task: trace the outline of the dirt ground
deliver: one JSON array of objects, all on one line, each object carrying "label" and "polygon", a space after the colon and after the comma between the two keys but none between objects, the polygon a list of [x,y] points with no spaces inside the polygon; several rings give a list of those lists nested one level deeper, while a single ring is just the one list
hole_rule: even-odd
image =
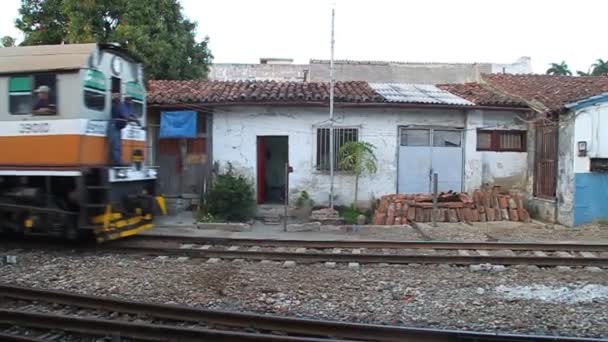
[{"label": "dirt ground", "polygon": [[433,240],[450,241],[507,241],[550,242],[572,242],[577,241],[581,242],[608,243],[608,225],[596,224],[591,224],[575,228],[570,228],[559,225],[545,224],[539,222],[525,223],[504,221],[506,222],[497,222],[475,223],[470,224],[462,223],[438,223],[436,228],[429,224],[416,224],[419,231],[428,238]]}]

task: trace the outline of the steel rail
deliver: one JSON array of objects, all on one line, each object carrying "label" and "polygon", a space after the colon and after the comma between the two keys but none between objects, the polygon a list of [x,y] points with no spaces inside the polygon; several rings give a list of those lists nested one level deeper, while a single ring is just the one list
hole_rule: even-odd
[{"label": "steel rail", "polygon": [[20,336],[2,332],[0,334],[0,341],[11,342],[42,342],[44,341],[40,338],[33,337],[29,336]]},{"label": "steel rail", "polygon": [[[145,315],[164,319],[193,322],[204,322],[211,325],[241,328],[251,328],[263,331],[279,331],[283,333],[346,339],[389,342],[404,341],[524,341],[602,341],[601,339],[532,335],[475,332],[451,330],[419,328],[352,323],[335,321],[326,321],[264,315],[260,314],[210,310],[190,307],[181,305],[153,304],[122,299],[78,294],[55,290],[46,290],[10,285],[0,285],[0,297],[55,303],[66,305],[125,313]],[[5,322],[9,314],[0,310],[0,322]],[[24,324],[36,320],[29,316]]]},{"label": "steel rail", "polygon": [[138,235],[115,242],[117,244],[150,240],[157,241],[219,245],[262,246],[321,248],[351,248],[426,249],[472,250],[476,249],[487,250],[519,250],[526,251],[530,250],[551,251],[587,251],[608,252],[608,244],[586,243],[574,243],[568,242],[564,243],[514,242],[464,242],[442,241],[393,241],[371,240],[322,240],[318,241],[289,239],[274,240],[251,238],[228,238],[180,236],[146,235]]},{"label": "steel rail", "polygon": [[544,257],[534,256],[452,255],[422,255],[408,254],[404,255],[390,254],[363,254],[341,253],[312,253],[290,252],[262,251],[219,250],[180,248],[172,248],[137,246],[121,246],[103,249],[119,253],[134,253],[157,256],[163,255],[186,256],[193,258],[203,258],[240,259],[253,260],[296,261],[309,263],[324,262],[348,262],[371,263],[408,264],[445,264],[462,265],[485,264],[519,265],[554,266],[608,266],[608,258],[602,257],[587,258],[574,256],[570,257],[548,256]]},{"label": "steel rail", "polygon": [[282,336],[278,335],[227,331],[197,328],[187,328],[164,325],[119,321],[91,318],[85,318],[69,316],[0,309],[0,323],[38,328],[63,330],[85,334],[106,336],[110,332],[114,335],[148,341],[161,341],[198,342],[202,340],[217,341],[290,341],[315,342],[326,342],[327,339]]}]

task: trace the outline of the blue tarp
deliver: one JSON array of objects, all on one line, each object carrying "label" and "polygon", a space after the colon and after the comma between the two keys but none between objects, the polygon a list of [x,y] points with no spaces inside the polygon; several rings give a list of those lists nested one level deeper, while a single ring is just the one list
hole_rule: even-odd
[{"label": "blue tarp", "polygon": [[197,113],[193,111],[178,111],[174,112],[161,112],[160,138],[195,138],[197,131]]}]

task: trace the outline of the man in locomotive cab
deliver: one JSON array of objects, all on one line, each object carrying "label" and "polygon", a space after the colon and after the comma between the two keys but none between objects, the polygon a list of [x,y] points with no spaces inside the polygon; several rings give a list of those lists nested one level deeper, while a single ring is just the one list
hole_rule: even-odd
[{"label": "man in locomotive cab", "polygon": [[37,95],[37,99],[35,104],[33,108],[33,113],[38,114],[55,114],[55,106],[50,103],[50,99],[49,95],[50,89],[47,85],[43,85],[34,91]]},{"label": "man in locomotive cab", "polygon": [[138,119],[133,115],[132,108],[131,99],[129,96],[125,97],[125,102],[121,101],[121,95],[117,93],[112,95],[111,121],[108,127],[108,135],[111,161],[113,166],[123,166],[121,154],[122,156],[121,132],[126,126],[128,122],[134,122],[139,124]]}]

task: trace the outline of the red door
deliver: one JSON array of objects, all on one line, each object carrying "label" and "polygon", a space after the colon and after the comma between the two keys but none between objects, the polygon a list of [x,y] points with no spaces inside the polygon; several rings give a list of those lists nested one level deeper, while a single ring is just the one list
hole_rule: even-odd
[{"label": "red door", "polygon": [[257,139],[257,200],[258,204],[264,203],[265,199],[265,146],[264,137],[258,136]]}]

